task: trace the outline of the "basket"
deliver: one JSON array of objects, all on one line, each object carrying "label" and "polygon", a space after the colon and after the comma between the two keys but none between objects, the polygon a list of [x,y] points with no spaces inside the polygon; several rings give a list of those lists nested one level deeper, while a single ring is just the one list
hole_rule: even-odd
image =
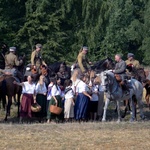
[{"label": "basket", "polygon": [[31,105],[31,111],[34,112],[40,112],[41,110],[41,106],[37,103],[35,103]]},{"label": "basket", "polygon": [[62,111],[62,108],[58,107],[55,105],[50,105],[50,111],[51,113],[59,115]]}]

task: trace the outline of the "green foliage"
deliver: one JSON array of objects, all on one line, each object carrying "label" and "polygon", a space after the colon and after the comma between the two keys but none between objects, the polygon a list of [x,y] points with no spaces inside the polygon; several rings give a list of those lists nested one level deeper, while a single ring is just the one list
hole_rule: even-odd
[{"label": "green foliage", "polygon": [[65,61],[69,64],[75,61],[81,46],[86,45],[89,47],[89,51],[88,55],[90,60],[93,61],[99,60],[108,56],[113,58],[116,53],[122,53],[125,59],[128,52],[133,52],[140,61],[142,63],[146,65],[150,64],[150,52],[149,47],[150,33],[149,29],[150,23],[150,2],[146,0],[112,0],[104,0],[106,1],[98,0],[56,0],[27,0],[23,1],[19,0],[0,0],[0,33],[1,37],[0,40],[6,42],[10,46],[17,46],[19,52],[25,52],[29,63],[31,53],[36,43],[41,43],[43,46],[43,57],[48,64],[57,61]]}]

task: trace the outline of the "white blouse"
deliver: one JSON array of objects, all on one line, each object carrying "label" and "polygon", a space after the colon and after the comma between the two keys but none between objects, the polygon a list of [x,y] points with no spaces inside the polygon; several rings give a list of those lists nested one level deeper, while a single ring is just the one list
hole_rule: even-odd
[{"label": "white blouse", "polygon": [[[52,96],[57,96],[57,95],[60,95],[61,96],[61,90],[60,89],[59,86],[56,87],[56,85],[55,85],[52,87],[51,94]],[[58,89],[57,89],[58,88]]]},{"label": "white blouse", "polygon": [[80,81],[77,86],[76,88],[76,92],[81,93],[85,91],[87,91],[87,89],[88,89],[86,84],[82,81]]},{"label": "white blouse", "polygon": [[22,94],[26,93],[29,94],[34,94],[35,90],[35,84],[34,83],[30,84],[26,81],[27,82],[23,82],[24,85],[22,87]]},{"label": "white blouse", "polygon": [[42,85],[38,83],[37,84],[35,90],[36,94],[43,94],[47,92],[47,89],[45,83],[42,84]]},{"label": "white blouse", "polygon": [[74,97],[74,93],[72,88],[73,87],[70,86],[66,87],[67,90],[67,88],[71,88],[65,95],[65,99],[69,99]]},{"label": "white blouse", "polygon": [[77,87],[81,80],[80,79],[76,79],[76,81],[74,83],[73,81],[72,88],[75,94],[77,91]]}]

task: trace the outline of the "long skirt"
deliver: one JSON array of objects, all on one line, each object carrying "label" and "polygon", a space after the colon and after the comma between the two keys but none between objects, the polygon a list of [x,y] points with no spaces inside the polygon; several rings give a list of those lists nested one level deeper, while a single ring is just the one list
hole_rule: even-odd
[{"label": "long skirt", "polygon": [[32,116],[31,105],[34,103],[33,94],[28,94],[24,93],[22,97],[20,111],[20,117],[27,117],[31,118]]},{"label": "long skirt", "polygon": [[77,96],[77,98],[75,104],[74,113],[76,121],[77,120],[83,119],[87,119],[88,115],[87,117],[87,112],[88,108],[89,98],[82,93],[79,93]]},{"label": "long skirt", "polygon": [[46,105],[47,99],[46,95],[41,94],[37,94],[36,98],[36,102],[41,106],[41,111],[36,113],[35,114],[36,117],[41,117],[39,118],[46,117]]},{"label": "long skirt", "polygon": [[74,107],[73,98],[68,98],[70,99],[65,99],[64,110],[64,118],[74,118]]},{"label": "long skirt", "polygon": [[[58,115],[50,112],[50,108],[47,113],[47,119],[58,121],[63,120],[63,110],[62,113]],[[57,100],[57,106],[61,108],[62,108],[62,99],[60,95],[56,95],[58,96],[55,96]],[[54,98],[51,98],[50,102],[49,103],[49,109],[51,105],[56,105]]]}]

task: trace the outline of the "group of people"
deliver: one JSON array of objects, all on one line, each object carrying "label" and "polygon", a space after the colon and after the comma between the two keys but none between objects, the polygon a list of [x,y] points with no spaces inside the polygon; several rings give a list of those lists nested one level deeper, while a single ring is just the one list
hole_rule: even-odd
[{"label": "group of people", "polygon": [[[58,75],[52,78],[51,79],[48,88],[44,81],[44,75],[41,75],[37,83],[33,82],[33,76],[29,73],[26,81],[14,81],[14,83],[22,87],[22,96],[20,112],[20,122],[25,117],[30,117],[34,116],[38,118],[41,123],[42,118],[46,118],[47,122],[51,122],[69,121],[73,120],[81,121],[94,120],[101,119],[103,111],[104,96],[104,92],[101,83],[100,78],[93,73],[92,77],[86,74],[90,67],[88,66],[92,64],[88,59],[86,55],[88,51],[88,47],[83,46],[80,51],[77,58],[76,63],[76,68],[72,74],[72,78],[65,81],[63,86],[61,85],[61,81]],[[138,67],[140,66],[138,61],[134,59],[134,54],[128,52],[128,60],[123,62],[121,55],[117,54],[115,56],[116,66],[114,70],[112,70],[113,73],[119,75],[121,78],[122,84],[124,88],[128,95],[128,89],[124,82],[126,74],[126,66],[130,64],[133,67]],[[5,64],[5,69],[0,72],[10,73],[16,76],[16,67],[21,65],[23,62],[22,60],[18,60],[17,56],[15,55],[16,47],[9,47],[9,54],[4,56]],[[48,66],[43,60],[40,52],[42,47],[42,44],[36,44],[36,49],[32,52],[31,57],[31,64],[33,68],[37,69],[40,75],[40,67],[41,65]],[[62,111],[59,115],[55,114],[50,111],[50,105],[56,105],[62,109]],[[36,113],[32,113],[31,107],[33,103],[38,103],[41,107],[41,111]]]}]

